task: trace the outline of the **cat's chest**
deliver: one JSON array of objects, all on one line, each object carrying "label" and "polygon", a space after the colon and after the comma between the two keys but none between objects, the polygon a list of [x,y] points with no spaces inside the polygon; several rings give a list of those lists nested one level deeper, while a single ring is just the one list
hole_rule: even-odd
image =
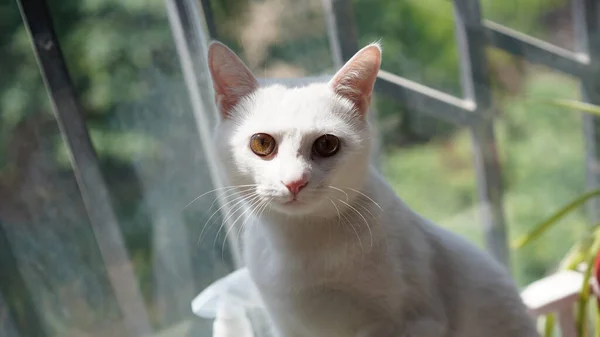
[{"label": "cat's chest", "polygon": [[310,286],[326,282],[333,282],[340,279],[347,279],[347,275],[352,275],[353,263],[341,257],[339,252],[331,249],[316,248],[312,251],[304,251],[300,252],[275,249],[266,242],[257,242],[247,245],[246,258],[246,263],[259,287],[275,290],[282,285],[287,289]]},{"label": "cat's chest", "polygon": [[[245,239],[245,261],[257,285],[264,290],[282,295],[286,293],[296,293],[304,289],[311,288],[370,289],[385,289],[390,281],[397,278],[386,254],[380,247],[376,248],[372,247],[365,248],[349,240],[330,241],[307,248],[276,247],[270,240],[269,235],[256,234]],[[377,286],[373,287],[373,280],[379,280]]]},{"label": "cat's chest", "polygon": [[254,260],[249,268],[254,279],[273,318],[284,332],[291,332],[290,336],[353,336],[362,328],[381,319],[387,314],[399,311],[402,286],[389,271],[385,272],[379,265],[359,260],[346,259],[326,262],[327,256],[314,256],[302,258],[280,254],[260,260]]}]

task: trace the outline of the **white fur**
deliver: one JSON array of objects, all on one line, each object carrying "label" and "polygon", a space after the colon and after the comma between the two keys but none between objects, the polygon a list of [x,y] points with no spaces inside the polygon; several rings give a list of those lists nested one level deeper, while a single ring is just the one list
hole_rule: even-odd
[{"label": "white fur", "polygon": [[[216,133],[215,141],[230,182],[235,185],[257,185],[250,188],[239,188],[239,195],[252,195],[249,203],[255,221],[245,229],[244,246],[245,261],[266,305],[278,337],[531,337],[538,335],[506,270],[486,254],[461,238],[432,224],[409,209],[399,198],[379,174],[369,166],[370,132],[364,113],[335,89],[336,78],[347,75],[360,79],[370,75],[345,66],[350,72],[339,74],[328,84],[315,84],[300,88],[286,88],[278,85],[257,89],[242,99],[232,111],[226,111]],[[276,154],[267,160],[256,155],[249,149],[249,138],[256,133],[266,133],[274,137],[278,145]],[[312,143],[323,134],[335,134],[341,141],[340,151],[331,158],[318,158],[311,151]],[[309,184],[297,195],[297,201],[286,205],[293,197],[283,184],[305,175]],[[372,83],[361,83],[360,99],[369,100]],[[352,81],[340,81],[356,98],[357,91]]]}]

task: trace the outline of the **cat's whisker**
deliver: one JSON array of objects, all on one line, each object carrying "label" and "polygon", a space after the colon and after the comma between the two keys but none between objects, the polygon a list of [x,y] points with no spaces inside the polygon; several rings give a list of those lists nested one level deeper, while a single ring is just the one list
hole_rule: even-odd
[{"label": "cat's whisker", "polygon": [[369,200],[373,203],[382,211],[383,211],[383,208],[376,202],[370,197],[364,193],[360,191],[353,188],[346,187],[348,188],[345,189],[348,189],[357,193],[363,196]]},{"label": "cat's whisker", "polygon": [[[341,221],[341,217],[339,209],[332,199],[330,198],[328,198],[329,200],[332,204],[336,210],[338,218],[338,226],[340,226]],[[331,244],[332,231],[332,227],[333,226],[329,225],[329,240]]]},{"label": "cat's whisker", "polygon": [[[338,206],[335,203],[331,198],[328,198],[335,208],[338,215],[338,226],[345,227],[349,226],[352,228],[356,235],[360,246],[361,246],[361,250],[364,252],[361,239],[360,238],[354,227],[350,222],[346,216],[346,215],[341,213]],[[345,241],[345,251],[347,254],[348,246],[348,240],[346,236],[345,235],[346,240]],[[331,229],[330,231],[330,236],[331,234]]]},{"label": "cat's whisker", "polygon": [[357,199],[359,200],[354,201],[356,202],[355,205],[358,206],[359,206],[367,212],[368,212],[370,216],[371,216],[373,220],[376,220],[377,218],[369,209],[362,201],[362,200]]},{"label": "cat's whisker", "polygon": [[244,187],[254,187],[258,185],[256,184],[248,184],[246,185],[235,185],[220,187],[206,192],[195,198],[184,207],[183,207],[182,211],[184,210],[198,200],[203,197],[211,193],[223,190],[227,190],[232,189]]},{"label": "cat's whisker", "polygon": [[349,201],[349,196],[346,192],[341,189],[331,185],[326,186],[332,189],[336,190],[344,194],[346,198],[346,201]]},{"label": "cat's whisker", "polygon": [[245,196],[237,196],[233,199],[227,201],[211,214],[210,216],[205,222],[202,227],[202,229],[199,236],[197,241],[197,245],[199,245],[204,235],[204,231],[208,228],[212,227],[210,223],[210,222],[214,216],[220,212],[220,210],[227,206],[229,204],[234,202]]},{"label": "cat's whisker", "polygon": [[[242,232],[243,231],[248,220],[248,219],[252,218],[252,213],[254,212],[251,212],[248,217],[247,216],[239,227],[237,233],[236,239],[236,244],[239,244],[239,240]],[[259,201],[259,204],[257,208],[262,206],[262,205]]]},{"label": "cat's whisker", "polygon": [[271,209],[270,207],[271,203],[274,198],[275,197],[270,197],[270,198],[266,200],[265,205],[261,211],[261,212],[258,217],[260,218],[266,209]]},{"label": "cat's whisker", "polygon": [[223,187],[214,189],[206,192],[196,197],[182,208],[182,210],[184,210],[198,200],[203,197],[211,193],[216,192],[222,190],[234,189],[236,187],[230,186],[226,186],[228,187]]},{"label": "cat's whisker", "polygon": [[199,237],[198,240],[197,244],[199,244],[202,239],[204,232],[209,224],[212,218],[224,208],[228,206],[237,201],[243,201],[244,198],[248,198],[253,196],[256,192],[251,193],[247,195],[242,194],[242,192],[238,193],[243,195],[239,195],[235,197],[231,200],[229,200],[222,205],[215,211],[213,212],[209,218],[204,224]]},{"label": "cat's whisker", "polygon": [[[238,235],[237,239],[239,242],[239,238],[241,234],[245,229],[248,219],[250,219],[250,217],[248,217],[248,218],[244,220],[238,231]],[[260,216],[258,213],[256,216],[251,219],[254,221],[250,222],[250,226],[255,223],[258,218],[260,218]],[[263,205],[268,201],[263,201],[257,208],[263,207]],[[260,211],[256,212],[259,213]]]},{"label": "cat's whisker", "polygon": [[270,203],[273,199],[273,197],[271,197],[267,199],[266,198],[261,208],[257,215],[256,219],[260,219],[264,211],[269,205]]},{"label": "cat's whisker", "polygon": [[[225,208],[238,201],[244,198],[252,196],[255,192],[250,192],[252,193],[244,194],[249,191],[242,191],[240,192],[236,192],[234,195],[236,196],[231,195],[229,196],[231,199],[226,200],[219,208],[212,213],[208,220],[204,223],[202,232],[201,233],[201,237],[207,225],[210,227],[210,222],[214,216],[218,214],[218,213],[223,210],[227,210]],[[201,238],[200,236],[199,241]],[[227,211],[229,211],[228,208]]]},{"label": "cat's whisker", "polygon": [[[224,192],[217,196],[211,204],[209,208],[209,210],[212,209],[212,208],[219,199],[224,198],[226,199],[232,196],[233,195],[240,193],[249,192],[247,191],[251,191],[256,187],[252,186],[254,187],[249,187],[242,190],[237,190],[237,186],[236,188],[232,190],[228,190]],[[229,193],[233,193],[227,196],[225,195]]]},{"label": "cat's whisker", "polygon": [[[245,199],[238,201],[235,205],[231,207],[232,211],[228,213],[224,219],[223,218],[223,222],[227,222],[230,218],[234,216],[237,211],[241,210],[244,206],[249,204],[253,202],[260,197],[257,193],[253,193]],[[234,209],[233,209],[236,205],[238,207]],[[246,204],[243,203],[246,202]]]},{"label": "cat's whisker", "polygon": [[[362,241],[358,232],[356,229],[356,228],[352,223],[351,219],[347,217],[346,213],[344,212],[340,212],[341,215],[345,221],[345,224],[343,221],[341,222],[345,227],[346,223],[350,226],[354,232],[357,238],[359,245],[361,247],[361,251],[363,252],[364,255],[364,247]],[[343,202],[343,200],[337,199],[338,201]]]},{"label": "cat's whisker", "polygon": [[[273,199],[271,196],[271,198],[264,200],[263,203],[258,206],[259,209],[256,216],[255,216],[253,220],[255,220],[250,223],[250,226],[255,223],[256,223],[256,221],[260,219],[264,211],[270,204],[270,203]],[[243,230],[244,227],[245,229],[246,221],[244,221],[238,232],[238,241],[239,239],[240,231]]]},{"label": "cat's whisker", "polygon": [[224,238],[223,241],[221,249],[222,251],[222,259],[224,258],[224,254],[225,244],[227,242],[227,238],[230,232],[234,229],[236,224],[238,220],[244,216],[244,214],[250,210],[250,213],[246,219],[245,218],[242,224],[251,216],[255,209],[255,206],[259,205],[262,201],[263,200],[259,197],[254,199],[252,200],[256,200],[251,203],[253,204],[248,205],[248,208],[243,211],[235,220],[227,230]]},{"label": "cat's whisker", "polygon": [[[227,222],[233,215],[244,207],[244,202],[253,203],[257,198],[261,198],[260,197],[257,193],[253,193],[255,194],[251,197],[240,200],[231,208],[232,210],[223,220],[215,236],[215,238],[213,242],[213,246],[215,246],[219,235],[224,226],[228,223]],[[237,207],[238,208],[233,209],[233,207]]]},{"label": "cat's whisker", "polygon": [[347,206],[359,215],[363,220],[365,224],[366,225],[370,235],[370,249],[372,249],[373,245],[373,236],[372,231],[368,222],[364,216],[353,206],[348,203],[338,199],[341,202]]},{"label": "cat's whisker", "polygon": [[[251,218],[252,214],[252,212],[242,223],[239,229],[238,230],[236,241],[239,241],[239,238],[241,234],[244,229],[248,219]],[[258,204],[260,205],[256,208],[261,207],[262,207],[263,204]],[[263,203],[266,203],[268,201],[263,201]],[[256,218],[260,217],[259,216],[258,214]]]},{"label": "cat's whisker", "polygon": [[328,198],[336,210],[338,217],[338,225],[341,221],[341,215],[339,209],[332,199],[330,198]]},{"label": "cat's whisker", "polygon": [[[262,205],[258,206],[261,207],[256,216],[250,224],[250,226],[251,226],[257,222],[261,217],[265,209],[269,206],[270,206],[270,202],[274,199],[272,197],[265,200]],[[242,228],[245,227],[245,223],[246,223],[245,221],[242,225]]]},{"label": "cat's whisker", "polygon": [[[245,218],[241,225],[239,226],[241,230],[242,229],[250,219],[255,219],[254,220],[258,218],[260,211],[266,201],[264,198],[259,198],[257,202],[254,205],[250,213]],[[239,238],[239,230],[238,232],[238,240]]]},{"label": "cat's whisker", "polygon": [[[374,221],[378,221],[378,217],[375,216],[369,209],[369,204],[359,199],[358,198],[356,205],[361,207],[368,212],[373,219]],[[383,240],[386,247],[387,247],[388,243],[388,238],[387,236],[383,236]]]},{"label": "cat's whisker", "polygon": [[272,207],[271,206],[272,201],[276,198],[272,197],[271,197],[268,202],[265,208],[268,212],[267,214],[271,214]]}]

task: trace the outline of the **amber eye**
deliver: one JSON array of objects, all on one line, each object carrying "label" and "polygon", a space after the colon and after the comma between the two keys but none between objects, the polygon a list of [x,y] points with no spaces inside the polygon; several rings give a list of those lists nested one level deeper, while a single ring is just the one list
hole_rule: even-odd
[{"label": "amber eye", "polygon": [[276,142],[274,138],[268,134],[262,133],[257,133],[252,136],[250,142],[250,147],[253,152],[257,155],[263,157],[268,156],[274,152],[276,146]]},{"label": "amber eye", "polygon": [[335,135],[327,134],[320,137],[314,142],[313,147],[313,152],[318,155],[322,157],[328,157],[332,156],[338,152],[340,144],[340,140]]}]

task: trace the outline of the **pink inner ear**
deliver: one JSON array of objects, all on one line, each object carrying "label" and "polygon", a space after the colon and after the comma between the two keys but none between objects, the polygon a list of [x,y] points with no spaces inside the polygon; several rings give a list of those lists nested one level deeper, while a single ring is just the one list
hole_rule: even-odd
[{"label": "pink inner ear", "polygon": [[226,46],[217,42],[213,42],[209,48],[208,60],[209,68],[212,78],[215,91],[215,97],[216,103],[223,117],[228,118],[236,105],[245,97],[251,94],[258,88],[258,83],[251,72],[235,54]]},{"label": "pink inner ear", "polygon": [[379,46],[375,44],[365,47],[356,54],[339,70],[330,83],[335,93],[351,101],[359,111],[364,115],[367,111],[369,106],[374,84],[380,67],[381,59],[381,51]]},{"label": "pink inner ear", "polygon": [[257,87],[257,83],[252,80],[254,79],[243,78],[240,73],[234,74],[226,72],[218,75],[221,81],[215,81],[216,102],[224,117],[230,117],[230,114],[234,107],[245,97],[251,94]]}]

